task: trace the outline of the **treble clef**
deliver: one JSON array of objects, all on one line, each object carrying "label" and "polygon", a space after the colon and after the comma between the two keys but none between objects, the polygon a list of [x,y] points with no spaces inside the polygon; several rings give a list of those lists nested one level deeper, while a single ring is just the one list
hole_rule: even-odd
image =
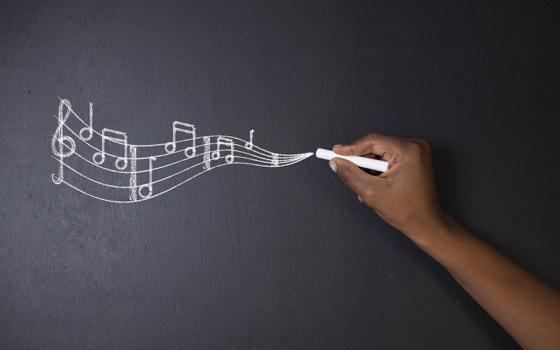
[{"label": "treble clef", "polygon": [[[52,153],[59,158],[59,167],[58,174],[52,174],[52,180],[55,184],[59,184],[63,182],[64,158],[68,157],[74,153],[76,149],[75,141],[69,136],[64,136],[63,131],[65,123],[69,117],[71,112],[71,105],[69,101],[65,99],[61,99],[58,111],[58,126],[53,135],[51,143]],[[66,105],[66,112],[64,109]],[[69,148],[66,151],[65,148]]]}]

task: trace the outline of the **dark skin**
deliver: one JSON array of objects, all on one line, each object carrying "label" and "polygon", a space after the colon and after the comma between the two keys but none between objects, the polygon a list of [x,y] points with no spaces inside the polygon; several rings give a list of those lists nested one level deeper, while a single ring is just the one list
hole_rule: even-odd
[{"label": "dark skin", "polygon": [[381,218],[404,234],[420,248],[445,267],[458,283],[526,350],[560,350],[560,291],[535,277],[468,231],[443,211],[439,204],[432,169],[431,155],[428,143],[424,140],[393,137],[377,134],[369,134],[348,145],[340,145],[333,148],[336,153],[343,155],[375,155],[389,162],[390,170],[376,177],[362,170],[352,163],[341,158],[335,158],[330,161],[331,168],[336,171],[342,182],[358,195],[358,200],[372,208]]}]

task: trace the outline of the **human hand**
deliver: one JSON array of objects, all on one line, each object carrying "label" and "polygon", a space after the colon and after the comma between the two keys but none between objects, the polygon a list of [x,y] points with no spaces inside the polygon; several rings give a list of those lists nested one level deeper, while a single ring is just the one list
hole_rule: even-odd
[{"label": "human hand", "polygon": [[441,210],[438,201],[434,182],[429,145],[423,140],[392,137],[376,134],[369,134],[349,145],[334,147],[333,151],[341,155],[377,155],[389,162],[389,170],[378,176],[373,176],[352,163],[341,158],[332,158],[331,165],[345,184],[358,194],[360,200],[372,208],[387,222],[405,234],[429,255],[442,264],[473,298],[526,349],[560,349],[560,291],[537,278],[467,231]]},{"label": "human hand", "polygon": [[422,239],[424,235],[440,228],[446,221],[446,217],[439,205],[433,176],[430,149],[428,144],[425,140],[393,137],[373,133],[365,136],[348,145],[338,145],[333,148],[334,152],[341,155],[376,155],[389,162],[389,170],[378,176],[374,176],[358,167],[354,164],[341,158],[333,158],[330,162],[331,168],[336,171],[342,182],[355,192],[358,196],[358,200],[366,204],[373,209],[388,223],[401,231],[414,240]]}]

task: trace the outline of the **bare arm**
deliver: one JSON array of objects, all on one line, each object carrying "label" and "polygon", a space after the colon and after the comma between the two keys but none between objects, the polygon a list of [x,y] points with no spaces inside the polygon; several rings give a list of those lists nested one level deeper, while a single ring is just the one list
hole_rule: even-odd
[{"label": "bare arm", "polygon": [[560,349],[560,291],[546,284],[467,231],[440,209],[433,178],[429,146],[425,141],[391,137],[377,134],[369,134],[350,145],[336,146],[334,152],[345,155],[378,155],[389,162],[391,169],[379,176],[372,176],[351,163],[340,158],[332,159],[331,164],[343,182],[357,194],[359,200],[372,208],[387,222],[402,232],[428,254],[444,266],[469,294],[526,350],[543,349]]}]

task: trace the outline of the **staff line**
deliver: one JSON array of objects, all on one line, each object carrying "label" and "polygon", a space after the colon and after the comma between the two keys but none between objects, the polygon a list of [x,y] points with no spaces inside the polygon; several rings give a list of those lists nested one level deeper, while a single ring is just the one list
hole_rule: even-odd
[{"label": "staff line", "polygon": [[[128,203],[139,202],[158,197],[181,186],[187,182],[211,170],[228,165],[247,165],[266,168],[278,168],[292,165],[310,157],[314,153],[284,154],[274,153],[253,144],[254,130],[249,130],[249,141],[234,136],[222,135],[213,135],[197,136],[195,125],[174,120],[171,131],[172,141],[163,143],[141,145],[129,144],[128,133],[108,128],[94,130],[93,103],[89,103],[89,123],[85,122],[73,109],[70,100],[60,98],[58,113],[58,126],[51,140],[52,156],[58,163],[58,174],[52,174],[52,179],[55,184],[62,183],[92,198],[113,203]],[[77,184],[72,184],[64,178],[65,167],[78,176]],[[86,147],[84,156],[76,151],[84,149],[76,143],[75,138],[84,143],[93,150],[93,157]],[[125,175],[124,181],[117,181],[116,176],[104,176],[104,171]],[[74,161],[67,164],[65,160],[74,154],[86,164]],[[75,117],[78,121],[69,123],[78,128],[78,133],[67,124],[69,116]],[[181,153],[185,156],[166,161],[162,158]],[[149,160],[148,169],[142,161],[141,170],[137,170],[138,160]],[[105,151],[107,149],[119,152],[123,148],[122,157]],[[121,200],[121,190],[127,191],[127,200]],[[138,174],[149,173],[141,177],[145,183],[138,184]],[[114,170],[106,161],[108,155],[110,164],[116,157]],[[91,173],[90,164],[101,171]],[[158,176],[167,175],[158,179],[154,179],[154,171],[158,171]],[[142,155],[152,153],[156,155],[137,157],[138,153]],[[101,191],[103,187],[120,190]],[[141,151],[155,146],[159,149]],[[88,182],[103,186],[96,188]],[[77,188],[78,184],[83,184],[85,189]],[[75,178],[70,173],[70,181]],[[159,157],[163,159],[156,163]],[[79,129],[80,123],[84,126]],[[96,139],[92,140],[94,134]]]},{"label": "staff line", "polygon": [[[140,173],[149,172],[149,169],[144,170],[132,171],[124,171],[111,169],[94,163],[83,156],[77,152],[75,152],[71,155],[76,155],[83,160],[88,163],[94,166],[103,170],[115,173],[124,174],[136,174]],[[183,159],[164,165],[152,168],[153,171],[167,168],[168,167],[200,157],[206,155],[211,154],[215,151],[209,151],[207,152],[199,153],[192,157]],[[305,154],[294,155],[294,156],[290,158],[281,159],[278,163],[288,162],[299,159],[307,155]],[[261,163],[268,164],[272,162],[267,160],[265,161],[258,157],[253,158],[245,158]],[[237,154],[242,154],[254,156],[250,153],[238,150],[234,150],[234,154],[239,153]],[[146,158],[126,158],[130,160],[144,159]],[[66,148],[71,149],[68,145],[64,144],[62,145]],[[223,153],[231,154],[231,152],[221,151]],[[55,159],[60,162],[57,156]],[[211,159],[211,161],[216,161],[215,159]],[[210,144],[216,144],[215,142]],[[236,158],[235,154],[234,159]]]},{"label": "staff line", "polygon": [[[80,172],[67,164],[58,160],[55,156],[51,156],[56,160],[65,167],[69,169],[78,175],[90,181],[106,187],[114,188],[127,189],[137,188],[148,185],[152,185],[158,183],[168,180],[182,173],[204,164],[206,162],[201,162],[188,167],[166,177],[154,181],[139,185],[133,186],[125,186],[113,185],[109,184],[93,179],[86,175]],[[275,167],[282,167],[297,163],[304,159],[298,159],[290,162],[286,162],[278,166],[274,165],[257,164],[253,163],[245,162],[237,162],[221,164],[213,167],[202,172],[204,172],[225,165],[243,164],[270,168]],[[242,159],[252,160],[252,159],[244,157],[238,157]],[[218,158],[221,159],[225,159],[225,156]]]}]

